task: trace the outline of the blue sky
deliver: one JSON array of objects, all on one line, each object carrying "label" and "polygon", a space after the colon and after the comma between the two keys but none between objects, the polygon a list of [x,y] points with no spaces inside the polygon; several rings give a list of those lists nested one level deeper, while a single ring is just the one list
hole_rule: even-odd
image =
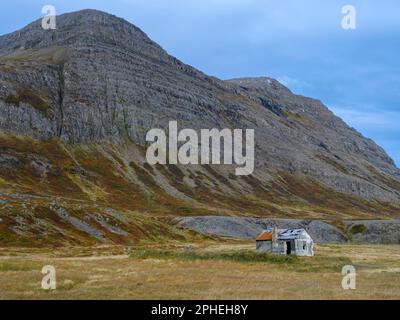
[{"label": "blue sky", "polygon": [[[0,34],[11,32],[40,17],[42,5],[51,4],[57,8],[57,14],[87,8],[93,8],[106,11],[122,17],[137,25],[171,54],[207,73],[223,79],[245,76],[269,76],[278,79],[296,93],[319,98],[333,111],[356,129],[382,146],[400,167],[400,46],[400,2],[396,0],[323,0],[112,0],[59,0],[2,1],[0,16]],[[357,15],[357,30],[346,30],[341,29],[342,7],[348,4],[354,5]]]}]

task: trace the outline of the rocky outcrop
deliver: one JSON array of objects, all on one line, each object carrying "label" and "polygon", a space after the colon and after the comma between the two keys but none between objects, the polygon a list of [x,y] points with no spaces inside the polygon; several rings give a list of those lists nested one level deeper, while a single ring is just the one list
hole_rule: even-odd
[{"label": "rocky outcrop", "polygon": [[[314,216],[345,215],[349,217],[369,217],[396,216],[400,214],[400,172],[382,148],[347,125],[319,101],[296,95],[275,80],[268,78],[248,78],[223,81],[205,74],[171,56],[136,27],[124,20],[99,11],[86,10],[58,16],[56,30],[42,30],[40,19],[16,32],[0,37],[0,130],[2,134],[0,146],[0,167],[11,169],[0,173],[3,182],[0,186],[13,192],[26,191],[35,179],[41,183],[29,189],[29,192],[45,192],[52,195],[63,193],[57,183],[62,175],[64,185],[71,185],[71,191],[77,186],[86,193],[91,190],[90,199],[108,201],[124,196],[129,203],[129,193],[140,188],[140,198],[159,198],[161,194],[174,199],[162,202],[162,212],[178,210],[185,212],[207,208],[214,214],[218,208],[230,214],[255,214],[295,216]],[[152,128],[166,128],[169,120],[177,120],[179,126],[196,129],[209,128],[228,128],[255,129],[256,149],[256,167],[253,176],[236,178],[230,168],[205,166],[148,168],[143,157],[146,132]],[[62,151],[68,159],[63,162],[52,154],[47,154],[49,140],[63,144]],[[36,141],[30,147],[18,148],[7,140],[14,135],[32,138]],[[89,162],[75,146],[85,146],[96,149],[94,161]],[[97,167],[91,165],[99,159],[106,161]],[[109,183],[111,174],[118,183]],[[139,157],[136,150],[143,150]]]},{"label": "rocky outcrop", "polygon": [[346,226],[353,241],[361,242],[376,243],[381,243],[400,244],[400,220],[357,220],[346,222]]},{"label": "rocky outcrop", "polygon": [[[276,227],[280,229],[297,229],[301,228],[306,230],[316,243],[339,243],[351,241],[356,242],[388,244],[400,244],[400,220],[353,220],[338,222],[334,222],[315,220],[281,219],[244,218],[234,217],[208,216],[202,217],[190,217],[180,218],[175,220],[176,224],[181,228],[187,228],[197,232],[214,236],[227,237],[239,239],[253,240],[264,230]],[[339,224],[340,228],[334,225]]]},{"label": "rocky outcrop", "polygon": [[348,240],[339,229],[323,221],[314,221],[295,219],[273,219],[251,218],[228,217],[218,216],[207,216],[205,217],[190,217],[180,218],[176,220],[178,226],[182,228],[187,228],[197,232],[215,236],[228,237],[240,239],[254,240],[263,230],[270,229],[276,227],[280,229],[287,229],[291,228],[296,229],[306,229],[315,242],[321,243],[328,242],[345,242]]}]

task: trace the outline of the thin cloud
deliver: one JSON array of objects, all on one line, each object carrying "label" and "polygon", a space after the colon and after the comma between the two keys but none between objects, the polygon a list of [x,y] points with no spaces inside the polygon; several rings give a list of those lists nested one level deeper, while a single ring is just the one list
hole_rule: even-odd
[{"label": "thin cloud", "polygon": [[287,76],[281,76],[276,79],[280,82],[280,83],[294,91],[300,91],[307,88],[313,88],[313,86],[309,83],[308,82],[297,79]]},{"label": "thin cloud", "polygon": [[361,107],[354,108],[350,107],[330,107],[332,111],[351,125],[355,127],[367,128],[374,130],[392,130],[400,132],[399,120],[400,118],[400,111],[391,111],[379,109],[365,109]]}]

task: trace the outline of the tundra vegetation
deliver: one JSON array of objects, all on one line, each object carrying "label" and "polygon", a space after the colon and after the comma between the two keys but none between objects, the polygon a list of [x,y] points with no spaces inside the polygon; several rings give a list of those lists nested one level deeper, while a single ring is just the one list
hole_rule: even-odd
[{"label": "tundra vegetation", "polygon": [[[18,248],[0,248],[0,299],[184,299],[400,299],[399,265],[400,251],[397,245],[344,244],[330,244],[316,245],[316,257],[291,257],[260,254],[254,251],[254,245],[246,241],[238,241],[222,239],[203,239],[192,242],[180,242],[168,240],[156,243],[142,243],[129,250],[124,246],[69,247],[46,249]],[[42,290],[41,285],[42,275],[41,270],[44,265],[53,265],[56,269],[57,290]],[[342,277],[341,270],[344,265],[352,265],[357,269],[356,290],[344,290],[341,286]]]},{"label": "tundra vegetation", "polygon": [[[370,227],[358,222],[349,228],[343,220],[396,219],[400,218],[400,171],[383,149],[346,124],[318,100],[297,95],[275,80],[266,77],[222,80],[209,76],[171,56],[137,27],[122,19],[93,9],[57,16],[57,30],[43,30],[40,20],[0,38],[0,298],[243,298],[399,298],[398,245],[339,244],[317,246],[315,258],[280,257],[254,253],[254,241],[243,242],[216,238],[176,227],[174,220],[179,217],[207,215],[332,220],[348,239],[359,239]],[[180,127],[196,130],[216,128],[254,130],[254,172],[248,176],[237,176],[233,165],[150,165],[146,158],[146,133],[153,128],[167,128],[169,120],[177,120]],[[357,290],[342,290],[340,266],[352,263],[357,269]],[[57,290],[41,290],[42,269],[46,265],[54,265],[57,275]]]}]

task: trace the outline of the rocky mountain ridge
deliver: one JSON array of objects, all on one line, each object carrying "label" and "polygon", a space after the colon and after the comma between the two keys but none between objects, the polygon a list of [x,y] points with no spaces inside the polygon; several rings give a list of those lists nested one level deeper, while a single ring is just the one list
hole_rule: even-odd
[{"label": "rocky mountain ridge", "polygon": [[[214,214],[302,217],[381,218],[398,216],[400,200],[400,171],[384,150],[342,121],[318,100],[296,95],[277,81],[266,77],[235,79],[224,81],[205,74],[171,56],[137,27],[124,20],[100,11],[85,10],[57,16],[57,30],[42,30],[40,19],[18,31],[0,37],[0,190],[7,194],[24,194],[78,199],[123,209],[159,215]],[[255,153],[256,166],[254,174],[248,177],[235,177],[230,166],[148,166],[145,157],[145,133],[152,128],[166,128],[170,120],[177,120],[180,128],[224,128],[255,129],[256,148]]]}]

